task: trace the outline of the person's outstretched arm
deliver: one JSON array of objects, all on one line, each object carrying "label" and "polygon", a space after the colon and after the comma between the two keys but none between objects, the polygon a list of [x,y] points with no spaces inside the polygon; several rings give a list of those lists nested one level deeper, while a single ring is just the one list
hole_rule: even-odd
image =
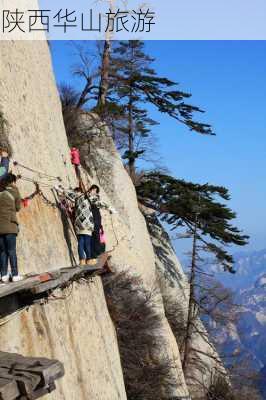
[{"label": "person's outstretched arm", "polygon": [[99,199],[99,198],[100,197],[91,195],[90,194],[89,199],[91,203],[96,205],[96,207],[108,210],[111,213],[116,213],[116,210],[108,204],[105,202]]}]

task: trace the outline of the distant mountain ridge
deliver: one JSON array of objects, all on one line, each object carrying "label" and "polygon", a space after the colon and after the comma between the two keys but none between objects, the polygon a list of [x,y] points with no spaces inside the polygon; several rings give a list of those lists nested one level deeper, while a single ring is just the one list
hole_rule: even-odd
[{"label": "distant mountain ridge", "polygon": [[234,254],[235,265],[236,275],[232,277],[230,274],[223,272],[218,272],[217,275],[218,279],[227,287],[231,288],[234,290],[239,290],[246,289],[254,285],[258,278],[266,272],[266,249],[263,249],[259,251],[247,252],[240,252]]},{"label": "distant mountain ridge", "polygon": [[[261,378],[260,388],[265,400],[266,400],[266,302],[266,249],[253,252],[243,252],[234,254],[236,274],[233,276],[227,273],[219,272],[215,274],[217,279],[226,287],[231,289],[235,294],[235,303],[240,305],[237,322],[230,324],[223,329],[217,329],[214,333],[215,342],[218,342],[218,349],[221,353],[229,355],[239,353],[239,361],[244,359],[248,362],[249,366],[260,374]],[[217,267],[211,266],[212,272]]]}]

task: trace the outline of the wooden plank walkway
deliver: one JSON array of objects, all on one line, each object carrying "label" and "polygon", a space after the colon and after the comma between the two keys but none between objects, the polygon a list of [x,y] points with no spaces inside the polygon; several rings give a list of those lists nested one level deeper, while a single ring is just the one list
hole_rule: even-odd
[{"label": "wooden plank walkway", "polygon": [[[56,388],[55,381],[64,375],[64,367],[59,361],[42,358],[24,357],[20,355],[10,353],[0,352],[0,400],[35,400],[51,392]],[[106,252],[99,257],[95,266],[79,266],[63,268],[34,275],[27,275],[23,281],[0,285],[0,317],[10,315],[15,311],[26,305],[31,305],[34,301],[38,301],[43,298],[47,298],[52,291],[58,288],[64,288],[70,285],[74,281],[85,278],[112,272],[110,264],[110,253]]]},{"label": "wooden plank walkway", "polygon": [[0,284],[0,299],[15,294],[24,293],[28,293],[34,296],[60,288],[68,286],[68,284],[85,276],[91,276],[100,275],[108,272],[112,272],[109,262],[110,254],[106,252],[99,257],[95,266],[77,266],[66,268],[60,268],[57,270],[50,271],[40,274],[27,276],[22,281],[5,284]]},{"label": "wooden plank walkway", "polygon": [[32,400],[37,399],[46,394],[51,392],[56,388],[55,381],[64,375],[64,369],[63,364],[56,360],[51,360],[46,358],[26,357],[13,353],[0,352],[0,400],[13,400],[17,399],[24,400]]}]

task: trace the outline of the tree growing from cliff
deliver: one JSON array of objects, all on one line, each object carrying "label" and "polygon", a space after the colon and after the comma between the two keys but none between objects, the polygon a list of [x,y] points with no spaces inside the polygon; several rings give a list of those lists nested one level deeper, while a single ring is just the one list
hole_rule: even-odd
[{"label": "tree growing from cliff", "polygon": [[[152,65],[155,60],[144,52],[144,41],[132,41],[114,42],[111,49],[110,34],[99,48],[101,50],[93,54],[91,48],[75,44],[75,53],[79,60],[72,70],[73,74],[84,82],[81,90],[77,92],[78,96],[71,112],[75,112],[85,107],[89,110],[97,112],[109,125],[115,139],[119,142],[119,146],[128,165],[130,175],[134,176],[137,159],[146,157],[154,147],[151,140],[154,136],[153,127],[158,123],[151,118],[146,104],[151,104],[160,112],[174,118],[177,122],[187,126],[189,130],[202,134],[213,135],[213,131],[210,125],[195,120],[195,114],[204,112],[198,107],[186,102],[192,95],[180,90],[177,83],[166,78],[158,76]],[[63,108],[64,100],[61,95]]]},{"label": "tree growing from cliff", "polygon": [[242,234],[238,228],[230,223],[237,216],[233,211],[218,200],[228,201],[230,197],[227,189],[223,187],[208,184],[202,185],[183,181],[167,175],[156,172],[152,172],[143,177],[137,189],[138,197],[142,203],[157,210],[162,219],[170,225],[172,230],[178,229],[182,227],[186,229],[186,236],[192,238],[192,244],[191,261],[189,277],[189,300],[188,313],[183,344],[183,366],[185,373],[188,366],[189,355],[192,351],[195,360],[195,349],[191,349],[192,338],[195,333],[204,335],[204,333],[199,331],[197,324],[198,317],[200,316],[204,302],[199,302],[197,294],[197,275],[205,273],[200,264],[201,260],[201,252],[205,252],[213,254],[217,262],[222,265],[225,270],[231,273],[235,273],[233,266],[233,258],[226,250],[226,246],[232,244],[240,246],[247,244],[248,236]]},{"label": "tree growing from cliff", "polygon": [[231,199],[228,190],[224,187],[207,184],[196,184],[184,181],[162,173],[154,171],[143,175],[137,189],[138,199],[143,203],[158,211],[163,221],[167,222],[172,231],[181,227],[185,227],[188,235],[194,235],[196,232],[196,237],[201,243],[201,249],[214,254],[218,262],[229,272],[234,273],[232,266],[233,262],[232,256],[226,251],[225,247],[231,244],[242,246],[247,244],[248,236],[243,234],[238,228],[231,224],[231,221],[235,219],[236,213],[218,200],[227,201]]},{"label": "tree growing from cliff", "polygon": [[185,125],[192,131],[202,134],[212,135],[214,134],[210,125],[196,121],[193,116],[197,112],[203,112],[200,108],[186,103],[185,100],[191,97],[191,95],[178,89],[178,84],[164,77],[160,77],[152,67],[154,59],[145,53],[143,41],[136,40],[134,41],[124,41],[115,46],[112,51],[108,98],[109,102],[119,104],[122,110],[124,117],[124,123],[116,128],[124,139],[124,153],[123,157],[127,160],[131,177],[135,171],[136,160],[141,157],[146,152],[145,141],[152,133],[152,127],[157,123],[151,119],[147,110],[147,103],[154,105],[159,111],[173,118],[178,122]]}]

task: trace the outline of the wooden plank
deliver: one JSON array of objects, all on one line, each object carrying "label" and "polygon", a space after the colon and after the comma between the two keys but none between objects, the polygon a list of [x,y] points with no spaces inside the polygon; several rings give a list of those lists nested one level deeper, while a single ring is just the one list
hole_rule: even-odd
[{"label": "wooden plank", "polygon": [[54,377],[61,377],[64,373],[64,369],[63,364],[56,360],[52,360],[45,358],[29,357],[31,358],[24,357],[18,354],[12,353],[8,353],[0,352],[0,370],[4,368],[11,369],[15,371],[19,371],[20,372],[26,369],[30,372],[36,373],[37,375],[41,375],[43,380],[45,384],[49,384],[49,377],[55,379]]},{"label": "wooden plank", "polygon": [[16,293],[21,291],[26,290],[34,286],[39,284],[39,282],[38,278],[34,277],[35,278],[26,278],[25,280],[17,282],[5,284],[1,284],[0,287],[0,298],[8,296],[8,295]]},{"label": "wooden plank", "polygon": [[55,389],[54,381],[64,375],[64,368],[62,363],[56,360],[51,360],[46,358],[28,357],[13,353],[0,352],[0,400],[12,400],[24,398],[28,400],[36,399],[50,392]]},{"label": "wooden plank", "polygon": [[13,380],[2,378],[0,378],[0,399],[3,400],[13,400],[15,399],[19,396],[20,392],[17,383]]},{"label": "wooden plank", "polygon": [[60,275],[58,278],[45,283],[42,283],[32,288],[31,292],[34,294],[38,294],[51,290],[55,289],[60,286],[69,281],[76,275],[80,273],[80,267],[76,267],[74,268],[64,269],[65,271],[61,273],[60,271]]},{"label": "wooden plank", "polygon": [[27,362],[27,360],[32,360],[30,361],[38,360],[37,356],[36,358],[32,357],[28,358],[16,353],[14,353],[4,352],[0,351],[0,365],[11,365],[15,363],[23,362]]},{"label": "wooden plank", "polygon": [[42,385],[46,386],[55,380],[56,380],[63,377],[65,373],[64,368],[61,363],[58,362],[44,369],[41,367],[37,367],[32,370],[33,373],[38,374],[41,378]]},{"label": "wooden plank", "polygon": [[14,382],[16,383],[19,390],[19,393],[27,395],[33,392],[38,386],[41,381],[41,377],[35,374],[29,373],[26,369],[20,372],[21,371],[13,370],[10,371],[6,368],[0,368],[0,376],[2,379],[6,379]]},{"label": "wooden plank", "polygon": [[[45,386],[49,384],[51,382],[64,376],[64,369],[63,364],[58,361],[54,360],[47,360],[48,362],[46,363],[40,362],[38,366],[36,362],[35,365],[30,365],[27,367],[27,371],[31,373],[33,373],[39,376],[40,376],[42,385]],[[18,372],[20,369],[15,368]]]},{"label": "wooden plank", "polygon": [[[24,280],[17,282],[11,282],[7,284],[0,284],[0,298],[23,291],[27,291],[33,287],[38,286],[43,279],[41,278],[44,277],[48,280],[48,273],[51,278],[51,280],[61,279],[60,278],[62,274],[60,268],[59,270],[50,271],[39,274],[29,277],[26,276]],[[71,277],[75,269],[80,267],[71,267],[69,268],[62,268],[66,271],[70,271],[70,275]]]},{"label": "wooden plank", "polygon": [[30,277],[26,277],[23,281],[0,285],[0,298],[6,297],[13,294],[21,292],[25,292],[29,291],[35,295],[43,293],[47,291],[56,289],[57,288],[78,276],[82,276],[88,274],[92,274],[102,269],[111,255],[107,252],[98,257],[96,266],[78,266],[66,268],[61,268],[57,270],[45,272],[41,274],[35,275]]},{"label": "wooden plank", "polygon": [[[34,400],[39,398],[45,395],[50,393],[56,389],[54,382],[52,382],[49,386],[42,388],[38,389],[31,394],[30,400]],[[18,398],[20,399],[18,400],[29,400],[29,397],[27,396],[23,396]]]},{"label": "wooden plank", "polygon": [[29,367],[36,367],[34,366],[40,367],[38,366],[48,367],[56,363],[59,363],[59,361],[50,359],[43,357],[25,357],[16,353],[0,352],[0,368],[1,366],[5,367],[7,366],[10,368],[16,368],[21,366],[21,365]]},{"label": "wooden plank", "polygon": [[52,278],[53,280],[53,278],[52,274],[51,274],[47,272],[42,274],[41,273],[38,277],[38,279],[41,283],[42,282],[50,281]]},{"label": "wooden plank", "polygon": [[18,385],[21,394],[30,395],[37,388],[41,381],[41,377],[36,374],[26,371],[28,370],[23,370],[21,371],[17,370],[12,374],[14,379]]},{"label": "wooden plank", "polygon": [[56,386],[54,382],[51,383],[51,384],[45,387],[39,389],[35,391],[34,392],[32,395],[31,400],[34,400],[39,398],[45,395],[50,393],[56,389]]},{"label": "wooden plank", "polygon": [[53,290],[67,283],[77,277],[77,278],[90,273],[90,274],[94,272],[99,270],[98,266],[86,266],[82,267],[76,267],[71,270],[65,269],[62,272],[61,276],[57,279],[53,280],[43,283],[34,286],[30,291],[35,295],[52,290]]}]

